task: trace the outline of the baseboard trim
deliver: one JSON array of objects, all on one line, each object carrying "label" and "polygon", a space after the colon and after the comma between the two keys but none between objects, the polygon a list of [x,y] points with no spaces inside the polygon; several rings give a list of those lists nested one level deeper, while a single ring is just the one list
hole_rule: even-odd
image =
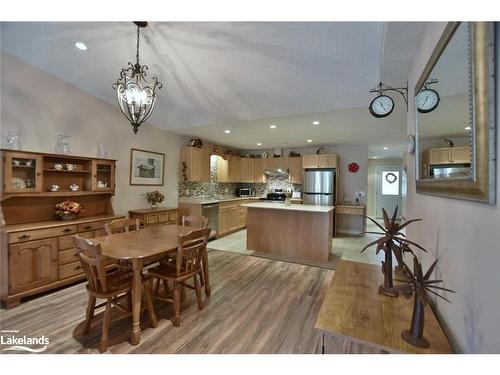
[{"label": "baseboard trim", "polygon": [[349,230],[337,229],[337,233],[347,234],[358,235],[362,232],[359,231]]}]

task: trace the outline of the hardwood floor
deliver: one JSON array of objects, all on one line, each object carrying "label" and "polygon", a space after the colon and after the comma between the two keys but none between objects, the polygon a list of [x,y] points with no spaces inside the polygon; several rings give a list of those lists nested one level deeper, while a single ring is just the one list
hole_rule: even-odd
[{"label": "hardwood floor", "polygon": [[[142,335],[140,344],[136,346],[129,345],[131,319],[127,318],[111,324],[109,352],[120,353],[317,353],[318,334],[313,328],[327,288],[333,276],[332,270],[219,251],[209,251],[209,257],[212,291],[212,296],[206,299],[206,308],[200,312],[197,308],[194,292],[187,290],[181,313],[182,322],[180,327],[175,328],[169,320],[173,314],[172,308],[162,303],[155,303],[159,327],[150,328],[146,311],[142,317]],[[28,301],[15,308],[0,311],[0,329],[18,329],[20,335],[49,337],[50,342],[46,353],[96,353],[101,332],[102,312],[97,313],[87,337],[82,335],[87,297],[85,283],[81,283]]]}]

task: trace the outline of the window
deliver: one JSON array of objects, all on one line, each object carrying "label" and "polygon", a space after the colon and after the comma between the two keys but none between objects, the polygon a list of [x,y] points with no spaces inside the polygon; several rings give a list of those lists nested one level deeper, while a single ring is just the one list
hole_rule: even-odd
[{"label": "window", "polygon": [[399,184],[400,172],[398,171],[382,171],[382,195],[400,195],[400,182]]}]

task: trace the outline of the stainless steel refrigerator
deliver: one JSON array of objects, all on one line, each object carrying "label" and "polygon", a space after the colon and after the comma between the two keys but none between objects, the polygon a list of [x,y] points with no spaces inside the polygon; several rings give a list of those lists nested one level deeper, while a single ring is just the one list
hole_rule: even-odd
[{"label": "stainless steel refrigerator", "polygon": [[306,169],[304,173],[304,181],[303,202],[304,204],[333,206],[335,201],[335,196],[334,198],[336,178],[334,169]]}]

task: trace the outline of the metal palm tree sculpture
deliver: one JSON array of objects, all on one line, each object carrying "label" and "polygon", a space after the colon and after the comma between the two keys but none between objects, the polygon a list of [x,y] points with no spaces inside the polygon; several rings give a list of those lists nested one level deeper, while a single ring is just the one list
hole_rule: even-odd
[{"label": "metal palm tree sculpture", "polygon": [[426,250],[419,245],[405,238],[401,230],[411,223],[422,219],[416,219],[410,220],[400,225],[396,221],[398,209],[397,206],[390,220],[385,209],[382,209],[384,222],[384,227],[368,216],[364,216],[370,220],[380,228],[384,232],[374,232],[368,231],[363,233],[377,234],[383,236],[378,239],[366,245],[361,251],[362,254],[367,248],[376,244],[376,255],[383,249],[385,253],[385,258],[382,264],[382,271],[384,275],[384,285],[379,286],[379,293],[390,296],[398,296],[399,292],[399,288],[394,288],[393,281],[392,253],[394,252],[400,267],[402,267],[404,251],[411,251],[408,245],[411,244],[421,249],[426,252]]},{"label": "metal palm tree sculpture", "polygon": [[409,343],[418,347],[425,348],[429,348],[429,342],[423,336],[425,310],[425,306],[429,301],[427,293],[430,293],[449,302],[450,301],[433,290],[437,289],[453,293],[456,293],[452,290],[435,285],[444,281],[442,280],[429,280],[438,260],[436,259],[424,275],[421,264],[414,255],[414,271],[412,272],[407,265],[403,263],[407,276],[404,280],[396,280],[407,283],[399,286],[406,298],[410,298],[413,293],[415,293],[412,319],[410,329],[402,332],[402,338]]}]

